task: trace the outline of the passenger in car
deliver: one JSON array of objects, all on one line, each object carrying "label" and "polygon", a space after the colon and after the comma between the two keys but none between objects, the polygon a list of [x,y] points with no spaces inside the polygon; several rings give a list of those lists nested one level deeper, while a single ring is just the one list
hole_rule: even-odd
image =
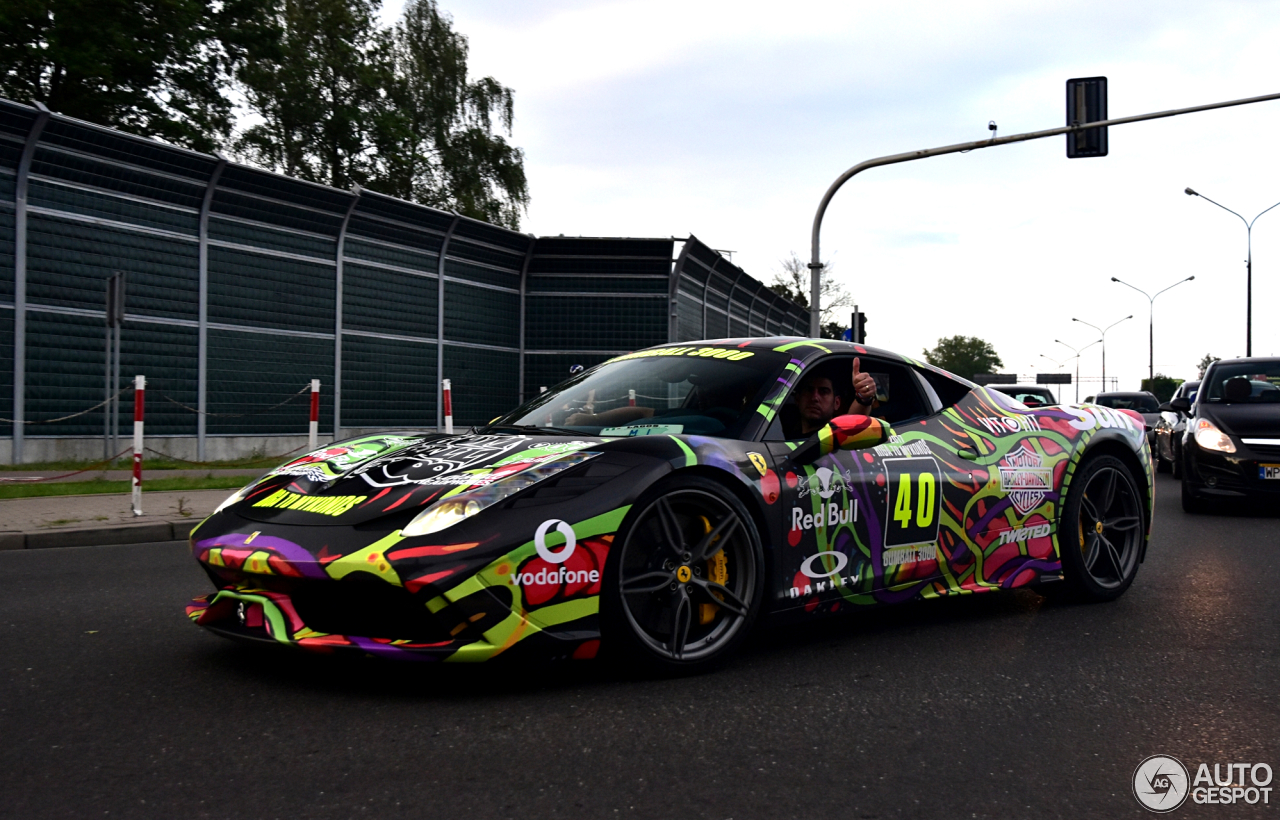
[{"label": "passenger in car", "polygon": [[815,369],[802,378],[796,390],[795,399],[799,423],[799,435],[790,437],[806,437],[811,435],[836,416],[843,414],[870,414],[876,395],[876,384],[870,374],[861,371],[861,360],[855,356],[852,362],[852,396],[845,408],[845,400],[828,371]]}]

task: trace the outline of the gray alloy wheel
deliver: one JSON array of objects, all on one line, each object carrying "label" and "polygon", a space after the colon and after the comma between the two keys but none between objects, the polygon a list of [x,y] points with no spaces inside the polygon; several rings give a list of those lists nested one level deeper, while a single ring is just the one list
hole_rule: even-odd
[{"label": "gray alloy wheel", "polygon": [[1100,456],[1088,460],[1073,479],[1060,530],[1060,547],[1067,579],[1071,588],[1085,599],[1104,601],[1118,598],[1134,580],[1146,537],[1143,497],[1129,467],[1113,456]]},{"label": "gray alloy wheel", "polygon": [[746,636],[758,612],[763,593],[763,554],[754,523],[740,501],[708,479],[691,478],[670,482],[638,505],[612,562],[606,593],[611,637],[626,639],[631,660],[666,673],[700,671],[724,661]]}]

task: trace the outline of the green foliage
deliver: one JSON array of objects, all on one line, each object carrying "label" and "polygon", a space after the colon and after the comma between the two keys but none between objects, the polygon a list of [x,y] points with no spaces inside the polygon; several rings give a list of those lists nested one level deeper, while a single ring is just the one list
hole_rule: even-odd
[{"label": "green foliage", "polygon": [[[33,484],[0,485],[0,498],[20,498],[115,493],[123,494],[131,492],[132,480],[110,480],[94,479],[85,481],[73,481]],[[215,476],[203,478],[190,478],[186,477],[154,479],[144,479],[144,493],[181,490],[226,489],[238,489],[253,479],[240,476]]]},{"label": "green foliage", "polygon": [[1220,360],[1220,357],[1213,356],[1212,354],[1207,354],[1197,363],[1198,377],[1202,379],[1209,366],[1214,362]]},{"label": "green foliage", "polygon": [[228,93],[234,68],[244,57],[246,50],[271,38],[259,10],[265,0],[110,0],[6,0],[0,4],[0,96],[21,101],[42,102],[55,112],[208,152],[223,145],[231,132],[233,107]]},{"label": "green foliage", "polygon": [[939,339],[934,349],[924,351],[924,359],[931,364],[967,379],[973,379],[976,374],[997,372],[1004,364],[992,345],[976,337],[956,336]]},{"label": "green foliage", "polygon": [[410,0],[390,37],[388,85],[376,143],[377,169],[369,188],[412,201],[455,210],[464,215],[515,228],[529,200],[523,165],[523,152],[493,132],[496,123],[509,135],[514,119],[513,91],[489,77],[469,81],[467,69],[468,44],[466,38],[452,30],[450,17],[441,13],[435,0]]},{"label": "green foliage", "polygon": [[369,0],[284,0],[275,10],[273,21],[280,35],[276,41],[254,50],[238,73],[250,112],[262,121],[244,131],[234,144],[238,154],[251,162],[301,179],[342,188],[367,182],[372,163],[369,147],[377,118],[370,116],[382,85],[386,45],[376,26],[376,6]]},{"label": "green foliage", "polygon": [[1184,379],[1178,379],[1160,374],[1155,374],[1153,379],[1143,379],[1141,383],[1141,390],[1152,393],[1162,403],[1170,400],[1179,385],[1183,383]]},{"label": "green foliage", "polygon": [[261,120],[237,139],[236,150],[250,161],[293,176],[336,187],[354,185],[516,229],[529,200],[522,152],[493,131],[497,125],[509,134],[514,117],[513,92],[490,77],[470,80],[467,71],[468,43],[433,0],[409,0],[400,21],[391,29],[379,29],[373,0],[282,0],[276,21],[282,35],[276,46],[253,53],[239,74],[250,110]]},{"label": "green foliage", "polygon": [[[513,91],[490,77],[468,78],[468,43],[433,0],[409,0],[395,26],[380,28],[376,0],[7,0],[0,2],[0,97],[44,103],[55,112],[203,151],[230,147],[239,159],[295,177],[340,188],[354,185],[516,229],[529,200],[522,151],[507,142],[514,119]],[[237,97],[249,124],[236,135]]]}]

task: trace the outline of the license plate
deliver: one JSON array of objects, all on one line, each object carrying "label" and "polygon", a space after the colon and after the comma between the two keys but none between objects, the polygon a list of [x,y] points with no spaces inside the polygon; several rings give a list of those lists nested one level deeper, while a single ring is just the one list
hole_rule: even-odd
[{"label": "license plate", "polygon": [[1280,464],[1258,464],[1259,474],[1259,478],[1265,480],[1280,480]]}]

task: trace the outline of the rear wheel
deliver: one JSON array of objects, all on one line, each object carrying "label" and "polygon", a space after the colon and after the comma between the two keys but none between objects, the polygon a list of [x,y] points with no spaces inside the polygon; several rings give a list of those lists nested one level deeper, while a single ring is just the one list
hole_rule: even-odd
[{"label": "rear wheel", "polygon": [[1073,481],[1064,510],[1060,540],[1065,577],[1069,589],[1083,599],[1097,601],[1113,600],[1125,592],[1135,578],[1145,538],[1143,499],[1129,467],[1117,457],[1103,455],[1093,458],[1085,463]]},{"label": "rear wheel", "polygon": [[697,476],[667,481],[641,499],[633,509],[631,519],[619,535],[607,569],[603,615],[606,651],[622,662],[664,674],[684,674],[705,671],[724,662],[743,643],[760,609],[764,584],[764,562],[760,539],[750,514],[738,499],[714,482]]}]

